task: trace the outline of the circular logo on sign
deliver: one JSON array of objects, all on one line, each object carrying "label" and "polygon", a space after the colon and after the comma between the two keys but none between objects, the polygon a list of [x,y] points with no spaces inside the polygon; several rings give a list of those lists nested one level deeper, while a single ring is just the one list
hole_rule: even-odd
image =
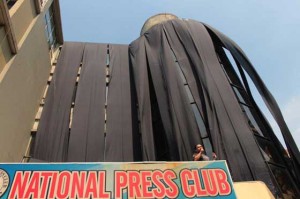
[{"label": "circular logo on sign", "polygon": [[9,183],[9,176],[6,171],[5,171],[1,169],[0,170],[0,197],[4,194],[8,187]]}]

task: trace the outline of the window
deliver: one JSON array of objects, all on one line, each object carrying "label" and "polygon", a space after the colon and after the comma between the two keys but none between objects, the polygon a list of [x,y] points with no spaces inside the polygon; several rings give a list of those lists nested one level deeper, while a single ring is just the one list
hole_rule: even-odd
[{"label": "window", "polygon": [[207,130],[202,116],[196,103],[191,91],[190,87],[187,82],[187,80],[182,70],[181,66],[180,66],[176,57],[174,53],[171,48],[171,53],[174,60],[176,69],[180,78],[182,82],[182,86],[184,87],[185,93],[188,101],[194,114],[195,119],[199,130],[201,139],[202,139],[202,143],[204,147],[206,154],[207,155],[212,159],[213,148],[212,147],[210,139],[208,136]]},{"label": "window", "polygon": [[9,10],[17,1],[18,0],[6,0],[6,2]]},{"label": "window", "polygon": [[238,89],[237,87],[232,86],[233,89],[239,101],[240,102],[246,104],[246,103],[244,99],[241,94],[242,91],[243,93],[243,91]]},{"label": "window", "polygon": [[186,79],[177,61],[175,61],[175,65],[179,75],[184,85],[188,84],[187,83]]},{"label": "window", "polygon": [[270,137],[267,131],[267,125],[263,118],[259,117],[259,113],[253,103],[245,88],[248,87],[247,79],[247,75],[241,66],[240,63],[236,62],[229,51],[225,48],[219,44],[216,49],[218,54],[220,63],[223,70],[227,78],[240,105],[241,109],[244,114],[249,127],[253,133],[255,139],[263,157],[270,170],[270,172],[273,177],[274,184],[276,184],[278,195],[281,198],[299,198],[296,186],[292,179],[289,171],[286,166],[290,164],[290,160],[285,152],[283,152],[280,146],[276,146]]},{"label": "window", "polygon": [[55,30],[55,26],[53,14],[53,6],[52,4],[46,12],[45,15],[45,33],[47,38],[48,46],[49,44],[49,49],[53,49],[55,48],[57,43],[56,38]]},{"label": "window", "polygon": [[248,106],[243,104],[241,104],[242,111],[245,113],[248,119],[248,124],[250,128],[253,132],[258,134],[262,136],[263,136],[263,133],[262,133],[260,128],[258,124],[256,119],[254,118],[256,118],[253,114],[254,110]]},{"label": "window", "polygon": [[257,136],[256,139],[257,141],[264,158],[267,162],[282,166],[284,166],[284,165],[283,161],[278,152],[275,148],[274,144],[272,142],[265,138]]},{"label": "window", "polygon": [[299,194],[298,196],[295,186],[295,185],[292,181],[290,176],[286,170],[286,169],[274,165],[270,165],[270,168],[277,182],[282,194],[283,198],[287,198],[294,199],[299,198]]},{"label": "window", "polygon": [[263,122],[261,121],[260,120],[254,107],[252,106],[251,101],[248,95],[245,90],[245,85],[244,87],[245,82],[243,82],[243,75],[241,72],[241,67],[234,59],[231,54],[226,48],[222,47],[218,47],[217,50],[218,55],[220,63],[224,72],[225,73],[230,84],[239,103],[241,107],[241,109],[244,113],[248,124],[252,132],[261,136],[265,136],[264,131],[265,131]]},{"label": "window", "polygon": [[203,139],[202,140],[205,150],[207,156],[208,155],[211,161],[212,159],[213,161],[213,151],[211,143],[208,137]]},{"label": "window", "polygon": [[205,125],[201,115],[200,114],[200,113],[196,104],[194,103],[192,104],[191,104],[193,112],[194,113],[197,124],[202,138],[209,136],[207,134],[207,133]]}]

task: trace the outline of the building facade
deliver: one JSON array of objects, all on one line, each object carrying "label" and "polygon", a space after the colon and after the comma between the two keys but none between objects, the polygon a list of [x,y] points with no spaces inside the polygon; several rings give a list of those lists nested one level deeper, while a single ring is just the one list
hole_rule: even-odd
[{"label": "building facade", "polygon": [[30,133],[38,106],[46,84],[51,64],[51,60],[58,45],[63,43],[59,5],[58,1],[20,0],[8,0],[0,2],[0,39],[1,43],[0,54],[0,130],[1,137],[0,142],[0,162],[17,162],[21,161],[24,155],[30,139]]}]

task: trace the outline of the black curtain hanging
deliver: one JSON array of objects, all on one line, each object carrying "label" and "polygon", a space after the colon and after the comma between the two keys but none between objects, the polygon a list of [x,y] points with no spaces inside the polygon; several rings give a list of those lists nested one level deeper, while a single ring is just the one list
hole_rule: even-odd
[{"label": "black curtain hanging", "polygon": [[[191,156],[193,152],[193,145],[201,142],[200,132],[197,127],[196,122],[189,103],[187,95],[183,88],[183,83],[176,70],[175,62],[177,61],[187,80],[188,85],[206,125],[213,147],[219,158],[228,160],[235,181],[254,180],[263,180],[272,188],[270,173],[257,145],[252,132],[249,128],[247,121],[244,116],[239,104],[236,99],[232,89],[220,65],[211,37],[203,24],[193,21],[171,20],[155,26],[130,45],[130,50],[132,66],[134,73],[135,83],[137,87],[139,107],[140,120],[143,121],[145,114],[143,110],[149,110],[153,111],[151,102],[143,103],[151,94],[149,90],[150,84],[154,84],[154,91],[158,105],[159,113],[162,119],[164,131],[168,140],[168,145],[170,157],[174,160],[191,160]],[[141,132],[143,142],[148,141],[147,137],[153,137],[154,134],[145,126],[153,124],[153,115],[150,111],[146,113],[148,118],[152,118],[141,123]],[[153,153],[157,153],[154,149],[148,148]],[[151,141],[152,146],[156,144]],[[172,57],[172,52],[176,58]],[[176,145],[175,149],[171,148]],[[142,131],[146,129],[149,131]]]},{"label": "black curtain hanging", "polygon": [[[194,150],[193,146],[199,143],[206,145],[209,141],[212,150],[216,152],[219,158],[227,160],[234,181],[262,180],[268,185],[272,192],[276,193],[272,178],[271,172],[261,152],[255,136],[236,97],[228,76],[233,77],[247,95],[254,108],[268,131],[264,132],[273,144],[278,145],[278,151],[283,149],[254,100],[247,81],[246,74],[250,77],[279,126],[282,132],[291,157],[292,165],[284,163],[289,173],[296,182],[300,183],[300,154],[276,102],[246,56],[238,46],[223,34],[205,24],[191,20],[185,20],[173,19],[154,26],[140,37],[129,45],[99,44],[68,42],[64,44],[58,60],[54,75],[47,94],[45,104],[37,132],[33,157],[38,160],[58,162],[64,161],[89,162],[115,161],[119,162],[130,161],[156,161],[160,160],[173,161],[191,161]],[[223,62],[229,64],[223,48],[227,49],[232,55],[237,64],[242,77],[241,79],[235,74],[231,74],[222,67]],[[71,125],[69,130],[72,102],[75,102]],[[78,85],[76,85],[77,72],[82,62]]]},{"label": "black curtain hanging", "polygon": [[[253,82],[260,94],[269,110],[280,128],[282,134],[293,163],[293,167],[292,169],[296,171],[294,177],[300,184],[300,153],[298,148],[287,126],[277,103],[272,95],[265,85],[253,66],[245,54],[235,42],[230,39],[226,36],[215,29],[207,25],[205,25],[207,28],[209,30],[220,39],[223,44],[231,53],[241,66],[247,73]],[[251,96],[251,92],[249,89],[248,92]],[[277,136],[271,135],[272,138]],[[271,130],[270,134],[274,134]],[[277,142],[277,144],[281,144]]]},{"label": "black curtain hanging", "polygon": [[133,121],[132,119],[136,113],[135,109],[136,105],[132,103],[132,97],[129,66],[128,53],[128,45],[113,45],[109,44],[109,72],[108,83],[107,106],[107,119],[106,134],[105,157],[105,161],[110,162],[119,162],[134,161],[136,157],[134,151],[140,149],[140,141],[137,134],[137,121]]},{"label": "black curtain hanging", "polygon": [[69,129],[70,116],[73,93],[75,87],[78,70],[82,59],[84,48],[84,43],[70,43],[66,42],[63,46],[58,59],[53,77],[46,96],[45,103],[39,124],[36,137],[34,152],[34,158],[48,161],[59,162],[65,161],[68,147]]},{"label": "black curtain hanging", "polygon": [[105,80],[106,74],[106,64],[107,44],[94,44],[86,43],[79,80],[76,94],[73,118],[70,134],[70,137],[68,151],[68,161],[79,162],[98,162],[104,161],[104,149],[105,139],[104,135],[105,99],[105,90],[106,84]]}]

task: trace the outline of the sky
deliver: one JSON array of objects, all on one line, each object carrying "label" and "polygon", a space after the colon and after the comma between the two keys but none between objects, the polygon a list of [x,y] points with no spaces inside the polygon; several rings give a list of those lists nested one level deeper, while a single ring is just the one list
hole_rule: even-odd
[{"label": "sky", "polygon": [[[277,101],[289,128],[299,148],[300,144],[300,40],[300,0],[294,0],[285,1],[279,0],[253,0],[249,1],[231,0],[104,0],[92,0],[88,1],[72,0],[61,0],[60,3],[62,19],[64,39],[66,41],[96,42],[99,43],[117,43],[128,44],[139,37],[140,31],[145,21],[150,17],[159,13],[171,13],[181,18],[185,18],[192,19],[206,23],[222,32],[233,40],[242,48]],[[255,97],[276,133],[281,141],[283,140],[278,127],[257,93],[254,91]]]}]

